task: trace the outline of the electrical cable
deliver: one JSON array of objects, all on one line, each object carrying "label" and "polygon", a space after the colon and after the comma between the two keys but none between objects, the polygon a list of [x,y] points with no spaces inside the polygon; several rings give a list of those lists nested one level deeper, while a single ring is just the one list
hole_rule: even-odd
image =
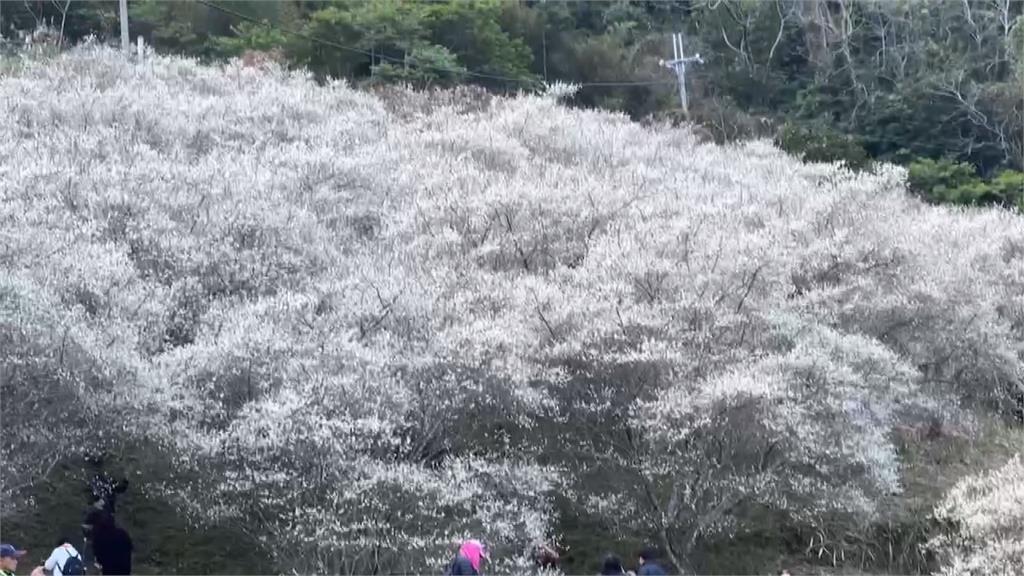
[{"label": "electrical cable", "polygon": [[[345,45],[313,36],[304,32],[279,26],[272,26],[267,22],[223,6],[209,0],[195,0],[200,4],[246,21],[277,29],[283,32],[323,45],[350,52],[397,63],[406,64],[406,60],[368,51],[357,47]],[[456,69],[414,62],[416,67],[481,78],[539,87],[543,86],[545,82],[538,80],[512,77],[464,69]],[[572,84],[583,88],[673,85],[678,83],[674,80],[658,80],[636,81],[624,80],[618,81],[577,82],[564,81],[568,84]]]}]

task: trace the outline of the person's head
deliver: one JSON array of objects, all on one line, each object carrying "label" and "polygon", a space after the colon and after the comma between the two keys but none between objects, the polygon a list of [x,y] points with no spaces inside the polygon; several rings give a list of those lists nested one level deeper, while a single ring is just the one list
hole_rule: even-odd
[{"label": "person's head", "polygon": [[13,572],[17,569],[18,559],[25,555],[26,551],[20,550],[15,546],[5,543],[0,545],[0,569],[9,572]]},{"label": "person's head", "polygon": [[604,557],[602,564],[601,575],[604,576],[620,575],[624,574],[621,560],[617,555],[609,554]]},{"label": "person's head", "polygon": [[659,555],[658,550],[653,547],[647,547],[642,550],[638,555],[638,561],[641,566],[649,563],[654,562],[658,559]]},{"label": "person's head", "polygon": [[72,540],[65,535],[63,535],[57,539],[54,545],[56,547],[60,547],[66,544],[72,544]]},{"label": "person's head", "polygon": [[488,558],[488,553],[486,547],[479,540],[465,540],[462,544],[459,550],[459,556],[466,558],[478,573],[481,571],[482,562]]},{"label": "person's head", "polygon": [[90,527],[90,531],[95,531],[110,528],[114,525],[114,519],[112,514],[105,510],[92,508],[88,512],[82,525]]}]

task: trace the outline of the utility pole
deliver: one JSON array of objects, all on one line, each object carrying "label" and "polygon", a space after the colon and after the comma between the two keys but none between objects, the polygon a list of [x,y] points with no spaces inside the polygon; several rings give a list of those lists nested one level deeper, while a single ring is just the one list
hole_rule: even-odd
[{"label": "utility pole", "polygon": [[546,84],[548,81],[547,55],[546,38],[546,32],[547,24],[546,17],[545,15],[544,26],[542,32],[542,48],[543,70],[544,78]]},{"label": "utility pole", "polygon": [[[548,13],[546,9],[543,13],[542,42],[542,60],[544,79],[546,85],[548,82],[547,50],[546,41],[546,32],[548,25]],[[541,5],[546,5],[546,0],[541,0]]]},{"label": "utility pole", "polygon": [[681,32],[672,34],[673,48],[673,59],[670,61],[661,61],[662,65],[675,71],[677,76],[682,109],[685,118],[689,121],[688,100],[685,80],[686,70],[686,65],[691,62],[699,64],[704,63],[699,54],[689,57],[685,57],[683,49],[683,41]]},{"label": "utility pole", "polygon": [[121,35],[121,47],[123,52],[128,53],[130,48],[129,34],[128,29],[128,17],[127,0],[119,0],[120,29]]}]

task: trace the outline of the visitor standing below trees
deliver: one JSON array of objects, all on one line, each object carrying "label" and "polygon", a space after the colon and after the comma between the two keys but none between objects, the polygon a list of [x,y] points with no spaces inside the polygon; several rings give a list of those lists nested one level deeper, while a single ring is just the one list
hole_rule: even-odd
[{"label": "visitor standing below trees", "polygon": [[26,550],[20,550],[16,547],[10,544],[0,544],[0,576],[14,576],[15,570],[17,569],[18,559],[26,554]]},{"label": "visitor standing below trees", "polygon": [[53,550],[42,566],[37,567],[33,572],[33,576],[81,576],[85,574],[85,565],[79,552],[71,543],[70,538],[60,537],[57,541]]},{"label": "visitor standing below trees", "polygon": [[665,576],[666,572],[657,562],[659,555],[657,550],[653,548],[647,548],[640,552],[638,556],[639,569],[638,570],[638,576]]},{"label": "visitor standing below trees", "polygon": [[98,515],[99,523],[92,527],[92,542],[95,561],[104,576],[126,576],[131,574],[132,562],[133,544],[129,535],[124,529],[116,525],[111,515]]},{"label": "visitor standing below trees", "polygon": [[481,573],[482,561],[488,558],[488,554],[484,545],[480,542],[476,540],[467,540],[462,544],[456,557],[450,566],[447,574],[450,576],[475,576]]},{"label": "visitor standing below trees", "polygon": [[625,574],[621,560],[617,555],[609,554],[604,557],[602,564],[602,568],[599,576],[620,576]]}]

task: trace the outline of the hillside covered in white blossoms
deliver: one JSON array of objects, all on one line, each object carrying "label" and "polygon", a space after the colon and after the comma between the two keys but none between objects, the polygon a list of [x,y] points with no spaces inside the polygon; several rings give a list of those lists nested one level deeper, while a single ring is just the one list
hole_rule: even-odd
[{"label": "hillside covered in white blossoms", "polygon": [[767,572],[783,560],[735,552],[775,538],[786,559],[881,573],[899,560],[950,574],[1024,574],[1024,480],[1019,453],[1024,442],[1024,218],[1008,210],[931,207],[907,195],[899,168],[852,173],[837,165],[804,164],[763,142],[723,147],[702,143],[685,128],[642,125],[609,113],[568,109],[552,94],[489,99],[394,91],[379,96],[274,68],[234,64],[209,68],[190,60],[152,56],[135,63],[108,49],[83,47],[58,56],[0,60],[0,364],[4,540],[33,510],[33,494],[56,461],[73,462],[88,450],[132,455],[138,489],[171,505],[194,526],[235,526],[274,570],[290,573],[439,573],[460,538],[480,537],[493,549],[491,573],[528,569],[530,547],[541,541],[596,553],[647,543],[665,550],[666,562],[685,572]]}]

